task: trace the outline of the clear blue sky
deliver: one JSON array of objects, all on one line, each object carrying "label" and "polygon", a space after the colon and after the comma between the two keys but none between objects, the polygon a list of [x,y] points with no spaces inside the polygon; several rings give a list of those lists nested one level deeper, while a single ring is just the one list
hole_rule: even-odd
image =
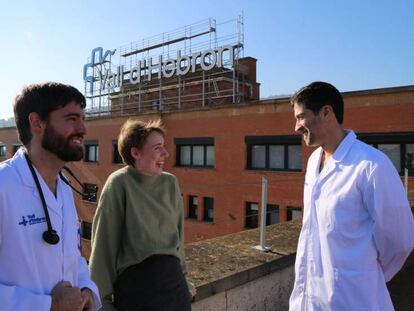
[{"label": "clear blue sky", "polygon": [[0,119],[12,116],[12,105],[15,96],[25,84],[53,80],[71,84],[83,90],[82,69],[92,49],[100,45],[105,49],[113,49],[137,40],[164,32],[211,17],[219,22],[234,18],[244,12],[245,56],[251,56],[258,59],[257,77],[261,85],[261,96],[289,94],[305,84],[315,80],[330,81],[342,91],[408,85],[414,84],[414,0],[359,0],[333,1],[309,0],[229,1],[225,0],[191,1],[186,0],[144,1],[75,0],[71,1],[47,0],[6,1],[1,5],[0,18]]}]

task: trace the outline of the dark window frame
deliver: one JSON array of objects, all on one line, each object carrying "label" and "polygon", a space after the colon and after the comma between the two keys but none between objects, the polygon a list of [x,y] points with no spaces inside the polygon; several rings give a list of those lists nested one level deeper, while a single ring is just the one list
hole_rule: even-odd
[{"label": "dark window frame", "polygon": [[14,155],[19,149],[19,148],[23,146],[22,144],[13,144],[12,155]]},{"label": "dark window frame", "polygon": [[[389,133],[379,132],[377,133],[357,133],[357,138],[362,141],[373,146],[373,147],[378,148],[378,145],[385,144],[396,144],[400,146],[400,169],[397,169],[399,175],[402,176],[404,175],[404,171],[406,167],[406,144],[414,144],[414,132],[397,132]],[[408,176],[414,176],[414,168],[408,170]]]},{"label": "dark window frame", "polygon": [[[188,218],[191,219],[198,220],[198,207],[199,205],[198,196],[193,195],[189,195],[188,198]],[[196,198],[197,200],[197,204],[194,204],[193,202],[193,198]]]},{"label": "dark window frame", "polygon": [[[295,169],[289,168],[289,146],[302,146],[301,141],[302,141],[301,136],[297,135],[281,135],[277,136],[246,136],[245,141],[247,149],[246,166],[246,170],[276,171],[302,172],[303,168],[302,161],[301,161],[301,169]],[[270,146],[283,146],[284,150],[284,168],[270,168]],[[265,167],[263,168],[253,167],[252,158],[253,146],[265,146]],[[302,160],[303,154],[301,158]]]},{"label": "dark window frame", "polygon": [[[266,226],[273,224],[281,223],[280,222],[280,206],[277,204],[267,204],[266,217]],[[277,209],[277,222],[273,223],[270,222],[271,218],[270,219],[270,215],[276,211]],[[276,207],[272,210],[270,210],[270,207]]]},{"label": "dark window frame", "polygon": [[[260,203],[247,201],[249,202],[245,202],[245,223],[244,227],[247,229],[251,229],[256,228],[260,225],[260,217],[259,212],[261,207]],[[266,217],[266,226],[274,224],[280,223],[280,205],[278,204],[274,204],[269,203],[267,204]],[[277,222],[271,223],[271,220],[270,215],[275,212],[273,211],[277,211]],[[251,205],[253,205],[253,204],[257,205],[257,211],[251,209]],[[273,210],[270,209],[274,206]]]},{"label": "dark window frame", "polygon": [[286,209],[286,221],[292,221],[293,219],[292,215],[292,211],[296,210],[301,212],[302,217],[303,219],[303,209],[302,207],[292,206],[287,206]]},{"label": "dark window frame", "polygon": [[82,221],[82,227],[81,229],[82,239],[91,240],[92,230],[92,223],[86,222],[87,221]]},{"label": "dark window frame", "polygon": [[[215,154],[214,157],[214,164],[212,165],[207,164],[207,147],[213,147],[215,152],[214,137],[194,137],[190,138],[175,138],[174,141],[176,148],[176,166],[179,167],[207,168],[215,168]],[[199,147],[203,147],[203,165],[194,164],[194,147]],[[181,164],[181,147],[190,147],[190,164]]]},{"label": "dark window frame", "polygon": [[[84,157],[84,162],[89,163],[98,163],[99,161],[99,144],[97,140],[91,140],[89,141],[85,141],[84,144],[84,148],[85,152]],[[90,160],[89,157],[90,150],[88,149],[92,147],[96,147],[97,153],[95,151],[95,158],[94,160]]]},{"label": "dark window frame", "polygon": [[1,144],[0,147],[0,157],[6,157],[7,153],[7,146],[3,144]]},{"label": "dark window frame", "polygon": [[[214,222],[214,198],[212,197],[204,197],[203,200],[204,205],[203,216],[203,221],[208,222]],[[209,217],[209,213],[208,212],[211,208],[213,215],[213,217],[211,218]],[[211,201],[211,204],[206,202]]]},{"label": "dark window frame", "polygon": [[118,141],[116,140],[112,140],[112,163],[115,164],[123,164],[123,160],[119,152],[118,147]]},{"label": "dark window frame", "polygon": [[[256,202],[245,202],[245,216],[244,218],[245,222],[244,227],[248,229],[250,229],[257,228],[259,224],[259,204]],[[253,210],[250,206],[254,204],[257,205],[257,211]]]}]

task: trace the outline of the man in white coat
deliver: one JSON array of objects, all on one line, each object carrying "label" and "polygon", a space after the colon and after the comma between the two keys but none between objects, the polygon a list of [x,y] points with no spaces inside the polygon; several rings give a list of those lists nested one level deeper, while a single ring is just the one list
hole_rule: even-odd
[{"label": "man in white coat", "polygon": [[71,189],[60,172],[67,161],[77,161],[83,158],[84,114],[85,98],[78,90],[70,86],[57,83],[46,83],[25,87],[20,95],[16,97],[14,108],[16,125],[20,140],[24,146],[17,151],[13,158],[0,163],[0,310],[5,311],[96,311],[100,306],[99,294],[95,284],[90,280],[86,261],[81,257],[79,249],[79,226]]},{"label": "man in white coat", "polygon": [[394,310],[386,284],[401,268],[414,246],[414,225],[413,218],[401,180],[392,163],[386,155],[374,148],[358,140],[353,130],[345,130],[342,126],[344,107],[342,96],[333,85],[322,82],[314,82],[298,91],[291,99],[296,121],[295,131],[302,135],[307,146],[318,147],[309,158],[305,179],[303,227],[300,234],[295,266],[295,280],[294,287],[290,300],[290,310],[353,310]]}]

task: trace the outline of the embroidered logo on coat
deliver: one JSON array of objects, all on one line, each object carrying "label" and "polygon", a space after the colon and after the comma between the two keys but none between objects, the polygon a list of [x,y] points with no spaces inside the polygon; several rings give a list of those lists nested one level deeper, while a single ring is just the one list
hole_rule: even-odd
[{"label": "embroidered logo on coat", "polygon": [[41,223],[46,222],[46,217],[36,217],[35,214],[31,214],[31,215],[22,216],[22,221],[17,224],[25,226],[29,225],[33,225]]}]

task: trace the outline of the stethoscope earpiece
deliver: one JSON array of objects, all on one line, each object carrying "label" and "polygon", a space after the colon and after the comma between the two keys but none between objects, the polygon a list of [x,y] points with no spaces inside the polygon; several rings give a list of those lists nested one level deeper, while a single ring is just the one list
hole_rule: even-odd
[{"label": "stethoscope earpiece", "polygon": [[49,244],[54,245],[58,244],[60,240],[59,236],[55,230],[51,229],[52,230],[48,230],[43,233],[43,240]]}]

